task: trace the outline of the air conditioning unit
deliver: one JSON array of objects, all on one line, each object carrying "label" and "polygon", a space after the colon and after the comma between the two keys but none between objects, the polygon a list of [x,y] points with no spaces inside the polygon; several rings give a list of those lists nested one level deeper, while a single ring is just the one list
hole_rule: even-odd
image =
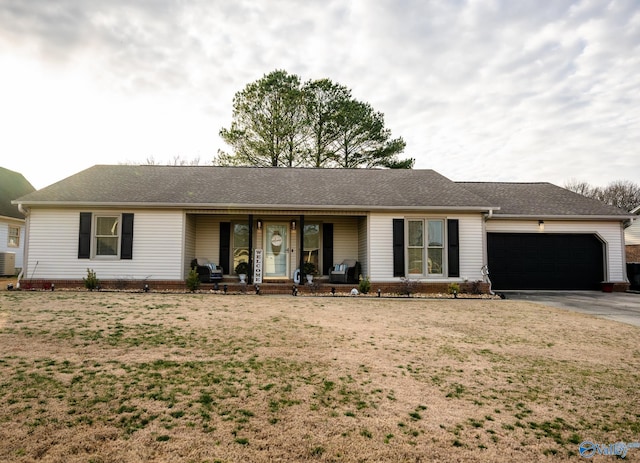
[{"label": "air conditioning unit", "polygon": [[15,275],[15,252],[0,252],[0,275],[9,275],[11,276]]}]

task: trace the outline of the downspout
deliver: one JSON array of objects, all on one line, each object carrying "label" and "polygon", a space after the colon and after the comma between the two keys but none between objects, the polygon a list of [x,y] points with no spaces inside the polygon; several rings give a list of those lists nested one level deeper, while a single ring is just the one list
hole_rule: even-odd
[{"label": "downspout", "polygon": [[[483,277],[483,281],[489,284],[489,295],[495,295],[495,293],[492,289],[492,284],[489,277],[488,260],[487,238],[486,227],[483,222],[483,258],[484,264],[481,269],[481,273]],[[490,220],[493,216],[493,209],[489,209],[488,213],[486,215],[485,213],[484,222]]]},{"label": "downspout", "polygon": [[248,243],[248,251],[249,255],[248,257],[249,271],[249,275],[247,276],[249,284],[253,284],[254,274],[253,248],[253,214],[248,214],[248,226],[249,230]]},{"label": "downspout", "polygon": [[493,217],[493,209],[489,209],[488,213],[486,214],[485,215],[485,222]]},{"label": "downspout", "polygon": [[300,284],[304,285],[304,282],[306,278],[304,272],[304,215],[300,215],[299,220],[299,226],[298,230],[299,240],[299,258],[300,280]]},{"label": "downspout", "polygon": [[28,252],[28,246],[29,242],[28,238],[29,230],[29,217],[30,213],[29,209],[24,207],[22,203],[18,203],[18,208],[19,212],[25,216],[25,234],[24,241],[23,260],[23,264],[20,272],[17,277],[16,288],[20,290],[20,281],[25,271],[28,259],[27,260]]}]

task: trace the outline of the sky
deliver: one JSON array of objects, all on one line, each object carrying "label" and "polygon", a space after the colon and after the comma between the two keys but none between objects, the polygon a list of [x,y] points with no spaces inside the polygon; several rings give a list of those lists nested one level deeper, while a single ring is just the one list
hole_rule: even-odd
[{"label": "sky", "polygon": [[571,179],[602,186],[619,179],[640,183],[640,2],[636,0],[302,0],[113,0],[105,2],[78,0],[1,0],[0,5],[0,166],[22,173],[38,190],[96,164],[172,163],[176,158],[210,164],[219,149],[230,151],[217,133],[231,124],[234,93],[278,68],[306,80],[328,78],[351,89],[355,98],[382,112],[393,137],[401,137],[408,143],[402,157],[416,158],[415,168],[433,169],[455,181],[550,182],[561,186]]}]

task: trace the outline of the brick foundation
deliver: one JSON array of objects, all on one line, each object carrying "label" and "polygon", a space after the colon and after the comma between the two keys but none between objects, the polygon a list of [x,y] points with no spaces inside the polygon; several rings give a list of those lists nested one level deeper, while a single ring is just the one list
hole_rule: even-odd
[{"label": "brick foundation", "polygon": [[626,252],[626,262],[629,263],[640,263],[640,245],[627,245],[625,246]]},{"label": "brick foundation", "polygon": [[[182,280],[100,280],[100,289],[111,291],[143,291],[147,284],[149,291],[187,291],[186,281]],[[393,282],[371,283],[370,294],[377,294],[378,290],[383,294],[448,294],[450,282],[426,282],[418,281],[409,283]],[[52,289],[85,290],[83,280],[33,279],[23,279],[20,284],[22,290],[41,290],[48,291]],[[313,285],[295,285],[299,294],[322,294],[331,292],[331,288],[335,288],[335,293],[342,295],[350,294],[353,288],[358,288],[358,284],[339,284],[331,283],[327,280],[317,279]],[[288,281],[268,282],[259,285],[261,294],[292,294],[294,285],[293,280]],[[225,284],[228,292],[233,293],[244,292],[253,294],[256,290],[254,285],[241,285],[237,278],[226,278],[217,283],[218,291],[223,293]],[[488,283],[477,282],[471,283],[458,283],[460,289],[459,294],[488,294],[489,288]],[[199,286],[199,291],[215,291],[215,283],[204,283]]]}]

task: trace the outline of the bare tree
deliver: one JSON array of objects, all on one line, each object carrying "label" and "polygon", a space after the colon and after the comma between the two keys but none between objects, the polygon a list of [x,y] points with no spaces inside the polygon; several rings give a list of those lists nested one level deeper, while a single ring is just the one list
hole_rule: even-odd
[{"label": "bare tree", "polygon": [[627,211],[631,211],[640,205],[640,185],[627,180],[619,180],[611,182],[605,187],[594,187],[585,182],[572,179],[564,183],[564,188],[591,198],[597,199],[607,204],[615,206]]},{"label": "bare tree", "polygon": [[593,197],[593,192],[594,188],[588,183],[584,181],[580,181],[574,178],[572,178],[564,183],[564,188],[587,197]]},{"label": "bare tree", "polygon": [[120,162],[119,164],[124,165],[148,165],[155,166],[153,165],[182,166],[197,166],[201,165],[201,158],[197,156],[191,159],[185,158],[179,155],[175,155],[173,158],[164,163],[155,159],[154,156],[148,156],[143,163],[131,161]]}]

